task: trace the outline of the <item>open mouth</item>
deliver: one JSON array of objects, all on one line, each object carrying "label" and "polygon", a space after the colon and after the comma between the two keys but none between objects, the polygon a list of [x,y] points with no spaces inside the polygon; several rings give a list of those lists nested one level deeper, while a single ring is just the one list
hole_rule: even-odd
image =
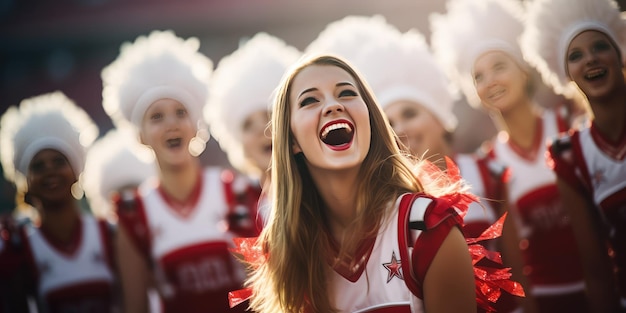
[{"label": "open mouth", "polygon": [[603,77],[607,74],[607,70],[605,69],[595,69],[590,71],[589,71],[584,75],[585,79],[589,80],[593,80],[598,79]]},{"label": "open mouth", "polygon": [[320,133],[320,138],[325,144],[336,147],[342,146],[347,144],[351,142],[355,133],[353,132],[354,126],[349,121],[345,120],[337,120],[329,123],[325,125]]},{"label": "open mouth", "polygon": [[496,99],[502,96],[505,92],[505,90],[503,89],[498,89],[489,96],[490,99]]},{"label": "open mouth", "polygon": [[182,146],[182,139],[180,138],[174,138],[172,139],[168,139],[166,142],[167,147],[170,148],[178,148]]}]

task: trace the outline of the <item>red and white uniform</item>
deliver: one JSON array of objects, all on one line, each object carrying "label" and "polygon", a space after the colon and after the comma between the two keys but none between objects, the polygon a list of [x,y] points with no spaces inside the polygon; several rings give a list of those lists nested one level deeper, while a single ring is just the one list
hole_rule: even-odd
[{"label": "red and white uniform", "polygon": [[556,176],[546,163],[547,144],[548,140],[567,130],[566,123],[552,111],[546,110],[543,115],[541,122],[537,123],[537,131],[532,150],[525,151],[516,146],[507,139],[499,136],[495,141],[490,155],[509,168],[511,175],[508,184],[508,193],[509,209],[514,210],[518,218],[517,224],[524,263],[523,273],[528,277],[531,287],[528,291],[536,297],[540,310],[547,312],[551,310],[577,312],[585,308],[585,303],[583,273],[575,240],[568,216],[560,198],[556,182]]},{"label": "red and white uniform", "polygon": [[502,184],[504,181],[505,167],[499,164],[495,160],[470,154],[457,154],[454,159],[462,177],[471,187],[470,192],[481,199],[481,203],[475,202],[471,203],[465,216],[463,229],[465,236],[474,238],[478,236],[498,219],[498,211],[497,207],[505,198],[503,191]]},{"label": "red and white uniform", "polygon": [[110,226],[106,222],[97,220],[91,215],[82,215],[74,244],[68,249],[62,249],[38,228],[28,225],[23,230],[23,236],[27,254],[26,258],[35,274],[37,298],[41,311],[46,312],[110,312],[114,309],[113,302],[113,293],[114,275],[112,269]]},{"label": "red and white uniform", "polygon": [[593,125],[581,129],[559,139],[551,146],[551,154],[554,165],[554,170],[558,176],[584,195],[596,206],[603,221],[614,253],[613,255],[616,267],[616,273],[622,299],[622,306],[626,308],[626,130],[622,135],[621,140],[615,144],[603,137]]},{"label": "red and white uniform", "polygon": [[265,202],[266,197],[258,180],[253,180],[244,176],[235,176],[232,172],[228,171],[222,174],[222,179],[226,193],[226,197],[229,204],[228,222],[229,230],[238,237],[257,237],[260,233],[264,226],[267,218],[264,213],[268,213]]},{"label": "red and white uniform", "polygon": [[[496,222],[501,211],[501,207],[506,198],[504,186],[506,182],[508,172],[505,166],[486,155],[474,154],[457,154],[454,160],[464,181],[471,187],[470,192],[479,198],[480,202],[471,202],[463,219],[463,233],[466,238],[477,238],[489,227]],[[518,307],[516,298],[504,292],[502,297],[498,300],[498,304],[493,304],[499,312],[512,312]],[[496,250],[496,242],[492,240],[484,245],[491,250]],[[482,262],[477,265],[483,265]]]},{"label": "red and white uniform", "polygon": [[245,309],[244,305],[231,311],[228,304],[228,292],[240,288],[245,278],[245,272],[241,263],[235,259],[229,250],[232,246],[232,236],[227,230],[226,218],[229,211],[229,203],[222,178],[222,169],[208,168],[202,174],[189,202],[182,205],[175,205],[154,181],[147,181],[140,186],[133,208],[119,207],[120,224],[128,230],[130,235],[152,266],[165,312],[234,312]]},{"label": "red and white uniform", "polygon": [[[410,212],[403,216],[406,211],[400,208],[401,196],[396,202],[393,214],[384,221],[378,236],[371,242],[365,242],[356,258],[363,261],[351,267],[341,262],[331,274],[328,294],[340,312],[374,312],[379,313],[396,312],[400,313],[423,312],[422,300],[412,294],[404,279],[416,281],[419,286],[423,281],[427,270],[440,246],[452,227],[460,226],[461,221],[452,208],[444,208],[437,204],[435,200],[423,197],[416,200],[411,207]],[[422,223],[426,225],[423,231],[418,230],[409,232],[409,222]],[[409,243],[408,237],[416,239]],[[416,288],[421,294],[421,286]],[[332,267],[333,261],[329,261]]]}]

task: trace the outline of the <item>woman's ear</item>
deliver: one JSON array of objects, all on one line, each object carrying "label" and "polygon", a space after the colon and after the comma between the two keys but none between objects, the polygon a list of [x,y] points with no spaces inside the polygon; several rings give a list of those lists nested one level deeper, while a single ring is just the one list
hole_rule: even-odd
[{"label": "woman's ear", "polygon": [[292,153],[295,155],[302,152],[302,150],[301,148],[295,139],[293,139],[292,148]]}]

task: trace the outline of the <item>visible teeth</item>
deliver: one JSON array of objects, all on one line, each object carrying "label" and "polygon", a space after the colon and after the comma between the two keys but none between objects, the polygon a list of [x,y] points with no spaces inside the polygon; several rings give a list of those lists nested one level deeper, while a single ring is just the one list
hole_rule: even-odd
[{"label": "visible teeth", "polygon": [[604,69],[595,69],[597,70],[593,70],[587,73],[586,78],[592,79],[602,75],[606,72]]},{"label": "visible teeth", "polygon": [[181,141],[181,139],[180,138],[177,138],[173,139],[168,139],[167,142],[168,146],[171,147],[177,146],[180,145]]},{"label": "visible teeth", "polygon": [[497,97],[503,94],[504,92],[504,90],[500,89],[502,90],[497,90],[497,91],[491,94],[491,98]]},{"label": "visible teeth", "polygon": [[352,130],[349,124],[347,123],[339,123],[328,126],[324,129],[322,135],[322,139],[326,138],[329,132],[338,129],[344,128],[348,131],[346,132],[351,132]]}]

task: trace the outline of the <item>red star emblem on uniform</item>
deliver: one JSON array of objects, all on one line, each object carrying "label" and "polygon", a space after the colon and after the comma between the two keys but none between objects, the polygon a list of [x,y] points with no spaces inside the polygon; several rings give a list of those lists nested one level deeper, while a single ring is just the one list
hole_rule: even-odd
[{"label": "red star emblem on uniform", "polygon": [[398,260],[395,255],[395,252],[392,252],[392,256],[391,261],[387,263],[383,263],[383,266],[387,269],[388,273],[387,283],[388,283],[394,278],[392,277],[397,277],[403,281],[403,277],[401,269],[401,260]]}]

